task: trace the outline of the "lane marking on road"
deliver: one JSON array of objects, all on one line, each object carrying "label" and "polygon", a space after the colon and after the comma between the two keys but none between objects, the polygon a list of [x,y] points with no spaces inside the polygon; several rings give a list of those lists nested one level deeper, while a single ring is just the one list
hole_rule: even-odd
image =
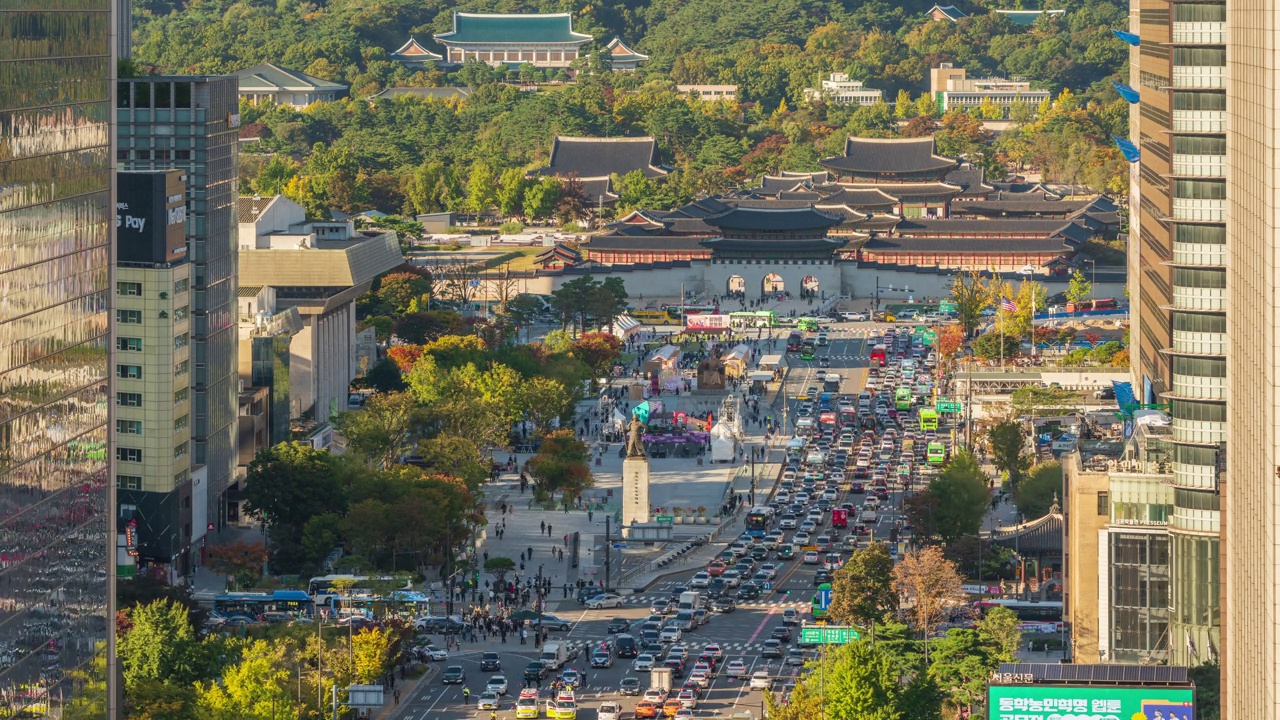
[{"label": "lane marking on road", "polygon": [[766,624],[770,621],[770,617],[776,612],[776,608],[771,608],[765,613],[765,617],[761,621],[757,628],[747,641],[747,643],[753,643],[763,630]]}]

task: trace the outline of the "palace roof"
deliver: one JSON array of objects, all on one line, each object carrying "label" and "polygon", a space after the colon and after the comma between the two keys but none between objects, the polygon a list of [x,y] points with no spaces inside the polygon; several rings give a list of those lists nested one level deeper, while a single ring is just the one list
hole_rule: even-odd
[{"label": "palace roof", "polygon": [[440,55],[433,52],[418,42],[415,38],[411,36],[408,41],[397,50],[391,53],[390,57],[395,60],[412,61],[422,62],[427,61],[438,61],[444,58]]},{"label": "palace roof", "polygon": [[1015,24],[1028,26],[1034,24],[1041,16],[1060,16],[1065,15],[1066,9],[1036,10],[1002,10],[996,9],[994,12],[1005,17]]},{"label": "palace roof", "polygon": [[318,78],[299,71],[287,69],[271,63],[266,63],[235,72],[239,80],[239,92],[258,92],[336,90],[346,91],[348,86]]},{"label": "palace roof", "polygon": [[1020,218],[978,219],[904,219],[895,230],[897,234],[907,236],[944,236],[978,234],[995,237],[1048,237],[1058,235],[1075,237],[1078,231],[1073,228],[1086,229],[1064,219]]},{"label": "palace roof", "polygon": [[656,142],[652,137],[631,137],[601,138],[557,136],[553,142],[548,165],[536,171],[540,175],[567,176],[574,173],[581,178],[608,178],[613,172],[621,176],[639,168],[649,178],[664,177],[670,173],[670,169],[660,164]]},{"label": "palace roof", "polygon": [[846,189],[876,190],[904,203],[933,201],[938,202],[948,200],[962,193],[964,189],[959,186],[943,182],[901,182],[897,183],[880,183],[860,185],[845,185]]},{"label": "palace roof", "polygon": [[941,16],[953,22],[956,22],[963,18],[968,15],[953,5],[941,6],[936,4],[925,13],[931,16]]},{"label": "palace roof", "polygon": [[1063,549],[1064,518],[1055,496],[1054,502],[1045,516],[1016,525],[999,527],[990,533],[991,542],[1016,551],[1024,555],[1037,554],[1052,554],[1061,553]]},{"label": "palace roof", "polygon": [[1001,253],[1030,254],[1061,253],[1075,248],[1062,237],[1038,238],[950,238],[874,237],[865,246],[866,251],[888,253],[894,252],[909,253]]},{"label": "palace roof", "polygon": [[636,52],[623,43],[618,37],[615,37],[606,47],[611,59],[621,61],[641,61],[648,60],[649,56]]},{"label": "palace roof", "polygon": [[965,164],[947,174],[943,179],[947,183],[960,186],[963,190],[962,194],[968,197],[985,196],[994,191],[994,187],[984,182],[984,172],[982,168],[969,163]]},{"label": "palace roof", "polygon": [[1092,201],[1072,201],[1051,199],[1040,196],[1039,197],[1008,199],[991,199],[953,202],[951,208],[953,213],[961,213],[985,215],[1024,215],[1042,213],[1069,214],[1090,206]]},{"label": "palace roof", "polygon": [[818,162],[824,167],[842,174],[889,174],[943,172],[955,168],[958,164],[956,160],[937,155],[933,137],[901,139],[878,139],[848,137],[846,141],[844,155],[823,159]]},{"label": "palace roof", "polygon": [[455,11],[453,15],[453,31],[434,35],[436,40],[445,44],[483,43],[488,44],[573,44],[580,45],[593,39],[591,35],[574,32],[572,28],[572,16],[568,13],[542,14],[495,14],[467,13]]},{"label": "palace roof", "polygon": [[738,206],[716,215],[709,216],[704,220],[709,224],[727,232],[739,231],[762,232],[822,232],[841,223],[841,218],[816,210],[811,205],[805,204],[799,207],[778,207]]},{"label": "palace roof", "polygon": [[611,231],[591,238],[586,243],[587,250],[613,250],[630,251],[637,250],[686,252],[707,250],[700,243],[707,238],[694,236],[674,236],[641,234],[637,235],[625,234]]}]

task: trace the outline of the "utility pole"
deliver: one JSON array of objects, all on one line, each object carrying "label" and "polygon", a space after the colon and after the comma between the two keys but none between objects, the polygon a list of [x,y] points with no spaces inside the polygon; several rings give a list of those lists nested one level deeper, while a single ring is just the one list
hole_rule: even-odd
[{"label": "utility pole", "polygon": [[607,592],[611,586],[610,579],[611,542],[611,516],[606,513],[605,520],[605,580],[604,587]]}]

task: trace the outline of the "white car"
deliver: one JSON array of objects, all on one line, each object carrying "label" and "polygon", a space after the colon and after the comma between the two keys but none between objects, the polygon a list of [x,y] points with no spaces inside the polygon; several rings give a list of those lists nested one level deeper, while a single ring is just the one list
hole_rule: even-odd
[{"label": "white car", "polygon": [[785,530],[795,529],[797,526],[797,519],[793,516],[789,515],[783,517],[780,521],[779,528]]},{"label": "white car", "polygon": [[857,312],[842,312],[840,314],[843,320],[853,322],[865,321],[869,318],[865,313]]},{"label": "white car", "polygon": [[703,571],[695,574],[691,579],[689,583],[690,587],[697,588],[705,588],[709,587],[711,581],[711,577],[709,573]]},{"label": "white car", "polygon": [[588,609],[619,608],[625,603],[621,596],[609,593],[605,593],[594,597],[588,600],[585,604]]},{"label": "white car", "polygon": [[479,695],[478,708],[481,710],[495,710],[499,709],[500,699],[497,693],[487,690]]},{"label": "white car", "polygon": [[777,573],[777,566],[773,563],[766,563],[761,565],[758,573],[763,573],[770,579],[775,578]]},{"label": "white car", "polygon": [[486,684],[486,690],[494,692],[500,696],[508,694],[508,683],[505,677],[501,675],[495,675],[490,677]]},{"label": "white car", "polygon": [[744,661],[740,659],[736,659],[729,662],[726,669],[726,673],[729,678],[738,679],[744,678],[748,676],[748,670]]},{"label": "white car", "polygon": [[740,571],[733,569],[725,571],[721,576],[721,579],[725,582],[725,586],[731,588],[736,588],[742,584],[742,577]]},{"label": "white car", "polygon": [[637,656],[633,662],[633,669],[637,672],[647,672],[652,670],[656,662],[655,657],[651,654],[642,654]]},{"label": "white car", "polygon": [[447,650],[435,647],[427,647],[425,651],[429,660],[434,661],[444,661],[449,659]]},{"label": "white car", "polygon": [[597,715],[598,720],[621,720],[622,714],[621,706],[615,702],[605,702],[598,708]]},{"label": "white car", "polygon": [[667,627],[662,630],[659,636],[659,641],[664,643],[669,642],[678,642],[681,637],[681,630],[676,627]]},{"label": "white car", "polygon": [[768,671],[763,670],[754,672],[751,677],[749,683],[750,689],[757,689],[766,690],[770,688],[772,684],[771,678]]}]

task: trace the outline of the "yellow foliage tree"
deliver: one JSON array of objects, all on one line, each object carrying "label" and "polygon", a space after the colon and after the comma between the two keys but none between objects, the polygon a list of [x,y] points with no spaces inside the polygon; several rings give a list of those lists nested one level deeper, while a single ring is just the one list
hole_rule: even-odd
[{"label": "yellow foliage tree", "polygon": [[365,628],[353,636],[352,643],[356,680],[360,683],[374,683],[382,679],[391,669],[396,638],[391,628],[383,627],[381,628]]}]

